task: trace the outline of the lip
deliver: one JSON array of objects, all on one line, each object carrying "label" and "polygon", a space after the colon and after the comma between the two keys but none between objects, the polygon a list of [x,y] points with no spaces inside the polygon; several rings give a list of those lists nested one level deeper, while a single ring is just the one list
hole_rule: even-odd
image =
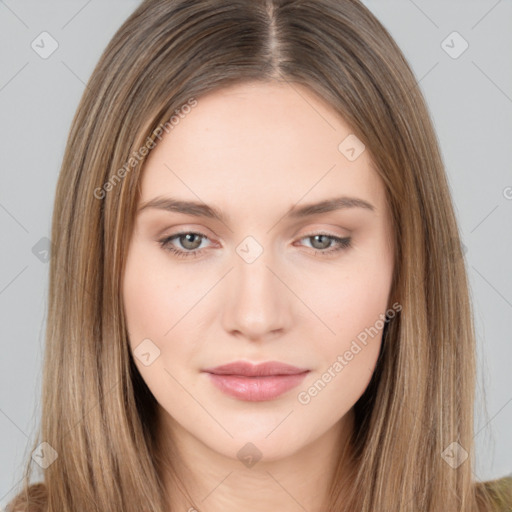
[{"label": "lip", "polygon": [[242,361],[232,363],[202,370],[207,374],[214,385],[226,394],[245,401],[265,401],[274,399],[300,384],[310,370],[274,361],[258,364],[254,364]]},{"label": "lip", "polygon": [[237,361],[235,362],[203,370],[205,372],[218,375],[234,375],[250,377],[263,376],[292,375],[303,373],[309,370],[305,368],[300,368],[287,364],[275,361],[266,362],[258,364],[254,364],[246,361]]}]

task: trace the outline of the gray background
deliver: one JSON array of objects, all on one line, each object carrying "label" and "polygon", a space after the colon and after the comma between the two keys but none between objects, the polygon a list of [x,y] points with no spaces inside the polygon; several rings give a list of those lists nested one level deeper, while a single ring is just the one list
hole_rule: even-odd
[{"label": "gray background", "polygon": [[[364,0],[366,4],[393,35],[412,66],[431,111],[443,153],[462,234],[474,305],[478,342],[479,391],[475,421],[476,460],[475,477],[481,481],[512,473],[512,379],[510,370],[512,318],[512,173],[511,169],[512,135],[512,5],[510,0],[447,1],[443,0]],[[126,17],[137,7],[139,0],[53,0],[0,0],[0,144],[0,225],[1,233],[0,298],[2,354],[0,361],[0,506],[12,498],[12,489],[21,477],[22,460],[30,455],[29,446],[39,414],[39,398],[48,284],[43,238],[49,237],[55,187],[69,127],[87,80],[105,46]],[[47,60],[40,57],[30,45],[45,30],[58,42],[58,48]],[[449,36],[455,30],[468,42],[469,48],[455,59],[444,48],[454,55],[462,49],[463,41]]]}]

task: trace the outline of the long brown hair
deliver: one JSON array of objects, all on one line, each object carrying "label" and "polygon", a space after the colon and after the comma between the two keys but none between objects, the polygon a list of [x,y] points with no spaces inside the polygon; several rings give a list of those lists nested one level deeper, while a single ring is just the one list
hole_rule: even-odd
[{"label": "long brown hair", "polygon": [[[41,427],[33,448],[46,441],[59,457],[44,470],[44,483],[29,487],[32,460],[27,461],[24,484],[13,510],[47,510],[51,512],[168,510],[162,474],[164,462],[156,445],[155,400],[138,373],[130,354],[120,289],[121,278],[140,190],[140,178],[147,152],[172,125],[171,119],[206,93],[240,82],[276,80],[305,85],[332,106],[365,144],[385,188],[393,220],[396,254],[391,296],[403,309],[387,326],[379,360],[370,385],[355,406],[356,422],[353,439],[355,469],[352,485],[346,486],[334,475],[326,511],[466,511],[489,510],[484,486],[473,481],[473,411],[475,380],[475,339],[466,273],[456,221],[438,144],[425,102],[412,71],[390,34],[366,7],[354,0],[149,0],[142,3],[112,38],[91,77],[73,121],[57,187],[53,217],[48,314],[43,378]],[[450,447],[470,457],[456,468],[441,455]]]}]

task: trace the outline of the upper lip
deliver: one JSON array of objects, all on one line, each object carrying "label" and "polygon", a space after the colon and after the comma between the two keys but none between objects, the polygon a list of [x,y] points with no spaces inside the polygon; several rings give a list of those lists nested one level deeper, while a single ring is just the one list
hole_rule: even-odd
[{"label": "upper lip", "polygon": [[309,371],[308,369],[300,368],[287,364],[275,361],[267,362],[258,364],[242,361],[237,361],[235,362],[203,370],[205,372],[220,375],[235,375],[252,377],[253,376],[289,375],[298,374]]}]

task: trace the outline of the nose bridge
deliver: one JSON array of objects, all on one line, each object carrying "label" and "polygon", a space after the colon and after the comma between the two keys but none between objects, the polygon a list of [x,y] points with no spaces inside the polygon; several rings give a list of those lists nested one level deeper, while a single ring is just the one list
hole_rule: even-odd
[{"label": "nose bridge", "polygon": [[224,309],[223,316],[226,330],[231,331],[236,330],[248,337],[255,339],[264,337],[269,333],[287,327],[289,316],[289,298],[286,293],[285,287],[275,275],[279,275],[278,264],[270,249],[266,249],[253,237],[247,237],[237,246],[234,258],[234,269],[230,273],[227,284],[228,288],[227,299],[224,303]]}]

